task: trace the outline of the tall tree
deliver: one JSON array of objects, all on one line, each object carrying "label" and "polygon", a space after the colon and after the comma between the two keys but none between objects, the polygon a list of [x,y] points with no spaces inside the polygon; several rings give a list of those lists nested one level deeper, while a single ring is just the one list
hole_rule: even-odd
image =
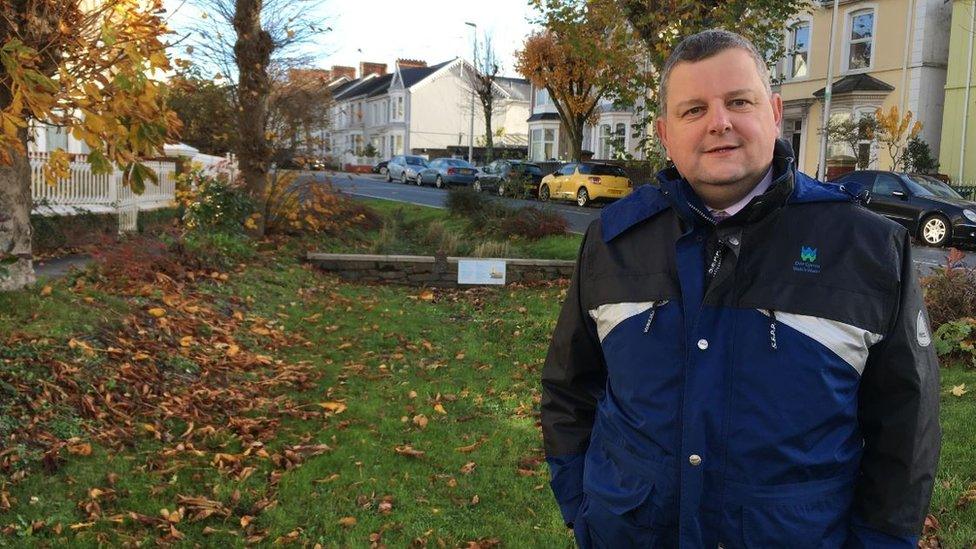
[{"label": "tall tree", "polygon": [[[269,111],[273,82],[284,75],[288,68],[307,65],[312,57],[298,46],[310,43],[329,29],[316,14],[323,0],[190,0],[203,13],[189,29],[192,44],[187,51],[204,69],[228,78],[235,91],[237,118],[237,155],[241,177],[247,192],[262,212],[267,190],[267,174],[273,150],[270,140]],[[264,234],[264,219],[257,218],[252,230],[257,237]]]},{"label": "tall tree", "polygon": [[[781,59],[786,51],[783,33],[786,21],[812,5],[812,0],[530,0],[541,14],[537,21],[562,36],[574,36],[575,43],[592,41],[595,35],[573,33],[580,19],[580,13],[594,13],[613,18],[623,14],[627,24],[619,32],[630,32],[619,46],[631,50],[637,47],[643,50],[639,59],[624,65],[606,83],[604,94],[613,96],[619,103],[637,106],[644,114],[640,127],[647,127],[656,116],[659,81],[666,59],[678,42],[686,36],[714,27],[731,29],[750,38],[770,65]],[[589,47],[602,51],[607,38],[597,35],[600,40]],[[648,151],[656,146],[656,138],[644,142]]]},{"label": "tall tree", "polygon": [[178,116],[182,122],[181,141],[196,148],[204,154],[221,155],[236,150],[237,122],[236,101],[233,88],[224,81],[216,81],[202,77],[195,68],[173,77],[171,81],[172,91],[168,100],[168,105]]},{"label": "tall tree", "polygon": [[331,94],[327,84],[329,79],[325,71],[312,69],[290,69],[285,80],[277,80],[273,82],[270,102],[268,127],[276,159],[289,159],[299,154],[305,157],[319,156],[323,145],[323,136],[328,124],[331,104]]},{"label": "tall tree", "polygon": [[632,31],[625,22],[620,21],[616,11],[607,9],[609,5],[603,0],[590,2],[569,0],[534,0],[535,5],[544,11],[539,20],[547,29],[527,37],[522,49],[516,53],[516,69],[536,87],[547,90],[569,137],[570,155],[574,161],[581,158],[584,125],[594,120],[600,100],[605,97],[615,102],[632,100],[633,93],[619,81],[634,72],[634,66],[640,66],[643,53],[642,48],[632,43]]},{"label": "tall tree", "polygon": [[468,71],[466,79],[480,105],[485,123],[485,136],[484,141],[486,149],[485,161],[489,162],[493,159],[494,149],[494,143],[492,129],[492,120],[494,113],[496,101],[503,96],[496,82],[501,69],[501,64],[494,49],[492,35],[485,33],[480,44],[476,39],[473,46],[473,64],[472,69]]},{"label": "tall tree", "polygon": [[[0,270],[0,290],[16,289],[33,281],[30,216],[32,206],[30,164],[26,154],[32,121],[63,127],[91,149],[88,159],[95,173],[108,173],[113,163],[124,169],[124,181],[139,193],[154,173],[138,162],[140,157],[157,155],[168,138],[179,128],[179,118],[165,107],[166,85],[155,77],[171,67],[161,38],[167,31],[162,18],[162,1],[130,0],[8,0],[0,3]],[[69,159],[67,152],[60,149],[52,152],[44,174],[50,184],[68,175]]]}]

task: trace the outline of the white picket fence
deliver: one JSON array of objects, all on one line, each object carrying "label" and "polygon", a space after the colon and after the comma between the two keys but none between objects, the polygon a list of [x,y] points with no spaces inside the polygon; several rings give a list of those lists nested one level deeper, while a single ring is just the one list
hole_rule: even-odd
[{"label": "white picket fence", "polygon": [[175,197],[176,163],[169,161],[148,161],[143,163],[158,174],[158,185],[148,181],[142,194],[136,194],[123,183],[122,172],[116,168],[112,173],[99,175],[93,174],[90,166],[82,155],[74,155],[70,165],[70,177],[50,186],[44,181],[43,168],[49,157],[48,153],[29,152],[31,170],[33,213],[44,215],[73,215],[80,212],[105,213],[117,214],[119,219],[119,233],[136,230],[139,211],[151,210],[173,205]]}]

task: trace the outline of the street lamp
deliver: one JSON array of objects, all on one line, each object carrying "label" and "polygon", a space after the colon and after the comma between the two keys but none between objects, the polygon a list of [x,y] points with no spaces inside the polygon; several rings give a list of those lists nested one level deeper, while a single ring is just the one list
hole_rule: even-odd
[{"label": "street lamp", "polygon": [[[471,86],[470,103],[469,143],[468,152],[468,162],[473,164],[473,141],[475,101],[473,86],[469,79],[469,85]],[[465,22],[465,25],[472,27],[473,39],[472,66],[472,70],[474,70],[475,57],[477,54],[477,24],[470,22]]]}]

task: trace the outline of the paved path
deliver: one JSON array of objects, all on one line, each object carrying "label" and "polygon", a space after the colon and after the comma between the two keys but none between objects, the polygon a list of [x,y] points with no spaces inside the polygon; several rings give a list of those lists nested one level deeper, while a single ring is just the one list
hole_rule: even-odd
[{"label": "paved path", "polygon": [[[354,196],[374,198],[404,202],[426,206],[443,208],[447,197],[447,191],[430,187],[419,187],[414,184],[387,183],[384,177],[373,174],[357,174],[316,172],[311,176],[320,181],[330,180],[333,185],[344,193]],[[573,204],[550,202],[545,205],[563,214],[569,224],[571,233],[583,234],[589,222],[601,215],[599,207],[579,208]],[[913,258],[923,274],[927,274],[931,269],[944,265],[947,251],[942,249],[923,246],[913,246]],[[970,252],[962,263],[971,267],[976,266],[976,254]],[[518,205],[529,205],[540,206],[540,202],[532,201],[505,199]]]}]

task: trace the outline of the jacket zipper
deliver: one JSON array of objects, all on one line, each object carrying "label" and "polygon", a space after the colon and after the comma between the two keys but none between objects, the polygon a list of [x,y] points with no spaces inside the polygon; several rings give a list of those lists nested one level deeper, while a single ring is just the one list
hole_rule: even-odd
[{"label": "jacket zipper", "polygon": [[660,301],[652,302],[648,317],[644,328],[643,333],[647,334],[655,317],[657,308],[667,304],[670,300]]},{"label": "jacket zipper", "polygon": [[770,325],[770,346],[772,350],[777,350],[776,331],[776,319],[774,310],[770,309],[771,310],[767,310],[771,318]]}]

